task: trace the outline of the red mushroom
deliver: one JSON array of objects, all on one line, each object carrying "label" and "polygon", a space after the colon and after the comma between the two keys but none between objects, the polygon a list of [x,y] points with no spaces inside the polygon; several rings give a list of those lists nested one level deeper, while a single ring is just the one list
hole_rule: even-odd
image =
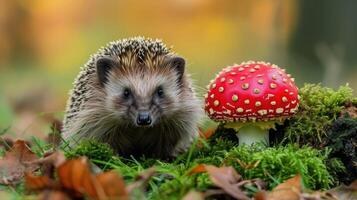
[{"label": "red mushroom", "polygon": [[205,97],[205,111],[212,120],[224,123],[224,126],[236,129],[240,144],[244,143],[249,144],[261,141],[268,141],[268,129],[273,128],[276,122],[280,122],[296,113],[299,103],[298,88],[295,86],[294,81],[290,74],[286,74],[284,70],[273,64],[262,62],[247,61],[241,64],[227,67],[223,69],[211,83],[208,87],[208,92]]}]

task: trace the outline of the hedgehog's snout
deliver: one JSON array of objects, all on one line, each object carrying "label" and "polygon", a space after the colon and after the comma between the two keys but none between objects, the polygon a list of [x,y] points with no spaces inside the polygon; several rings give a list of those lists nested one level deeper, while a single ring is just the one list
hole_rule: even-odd
[{"label": "hedgehog's snout", "polygon": [[152,119],[150,113],[147,111],[142,111],[138,112],[138,113],[136,121],[137,125],[142,126],[150,126],[152,122]]}]

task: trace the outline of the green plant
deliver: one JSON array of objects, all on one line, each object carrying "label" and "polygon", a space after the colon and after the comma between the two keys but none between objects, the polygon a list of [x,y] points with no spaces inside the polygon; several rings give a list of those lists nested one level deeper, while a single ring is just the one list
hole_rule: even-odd
[{"label": "green plant", "polygon": [[100,161],[100,163],[95,163],[101,168],[111,168],[106,163],[111,161],[111,160],[115,154],[114,153],[113,149],[107,144],[103,143],[93,140],[82,140],[76,147],[72,149],[65,152],[66,157],[68,158],[72,158],[81,156],[85,156],[89,158],[90,160],[95,161]]},{"label": "green plant", "polygon": [[310,147],[305,146],[300,148],[296,145],[279,146],[274,148],[270,147],[267,148],[260,144],[252,146],[238,146],[234,148],[226,155],[225,164],[234,166],[237,170],[245,179],[260,178],[266,181],[271,189],[272,188],[285,180],[292,177],[297,174],[301,175],[306,186],[311,189],[315,189],[322,188],[326,189],[333,185],[335,181],[333,177],[330,174],[325,164],[328,156],[328,152],[321,152]]},{"label": "green plant", "polygon": [[306,84],[299,90],[300,98],[300,105],[298,113],[290,119],[284,128],[285,137],[284,135],[284,143],[290,143],[309,144],[318,148],[326,139],[326,130],[338,117],[343,109],[345,104],[347,103],[356,101],[356,98],[353,98],[352,89],[348,85],[342,86],[336,91],[330,88],[323,87],[319,84]]}]

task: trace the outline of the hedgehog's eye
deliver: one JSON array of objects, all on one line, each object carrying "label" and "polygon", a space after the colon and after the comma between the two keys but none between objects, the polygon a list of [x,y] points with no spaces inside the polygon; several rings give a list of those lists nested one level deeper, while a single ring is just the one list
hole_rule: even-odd
[{"label": "hedgehog's eye", "polygon": [[123,97],[126,99],[128,99],[130,97],[131,93],[130,89],[129,88],[125,88],[123,93]]},{"label": "hedgehog's eye", "polygon": [[164,91],[162,87],[160,85],[157,89],[157,93],[158,97],[162,98],[164,95]]}]

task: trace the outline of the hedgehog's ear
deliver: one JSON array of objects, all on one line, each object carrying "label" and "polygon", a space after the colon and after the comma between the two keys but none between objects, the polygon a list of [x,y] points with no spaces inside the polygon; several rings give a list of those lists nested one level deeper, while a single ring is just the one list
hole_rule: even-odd
[{"label": "hedgehog's ear", "polygon": [[170,61],[170,66],[174,68],[176,71],[178,75],[178,82],[181,82],[182,78],[184,74],[185,68],[185,59],[181,57],[176,56],[171,58],[170,57],[169,63]]},{"label": "hedgehog's ear", "polygon": [[107,81],[109,72],[115,65],[116,64],[114,60],[110,58],[106,57],[102,57],[104,58],[99,58],[96,62],[96,66],[98,78],[101,85],[103,86]]}]

